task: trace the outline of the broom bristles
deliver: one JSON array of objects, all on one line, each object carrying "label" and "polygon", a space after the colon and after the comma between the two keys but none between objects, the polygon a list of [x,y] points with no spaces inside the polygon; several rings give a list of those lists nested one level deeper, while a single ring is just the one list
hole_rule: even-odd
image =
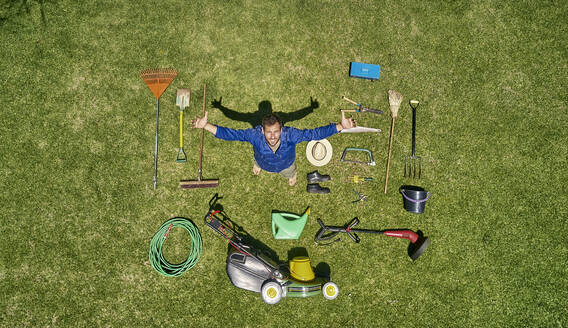
[{"label": "broom bristles", "polygon": [[389,99],[389,103],[391,115],[392,118],[396,118],[398,115],[398,111],[400,106],[402,102],[403,97],[401,94],[394,90],[389,90],[388,93]]}]

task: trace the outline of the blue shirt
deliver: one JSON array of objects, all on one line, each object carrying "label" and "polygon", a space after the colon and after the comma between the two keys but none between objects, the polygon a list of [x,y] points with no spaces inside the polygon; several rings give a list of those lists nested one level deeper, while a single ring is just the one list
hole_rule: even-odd
[{"label": "blue shirt", "polygon": [[280,146],[275,153],[269,146],[262,131],[262,127],[260,125],[254,128],[239,130],[232,129],[220,126],[217,126],[217,131],[215,136],[220,139],[231,141],[239,141],[248,142],[253,146],[255,159],[260,168],[266,171],[273,172],[279,172],[287,168],[294,163],[296,155],[296,145],[304,141],[319,140],[324,139],[338,133],[336,124],[331,123],[328,125],[313,129],[299,129],[283,126],[280,138]]}]

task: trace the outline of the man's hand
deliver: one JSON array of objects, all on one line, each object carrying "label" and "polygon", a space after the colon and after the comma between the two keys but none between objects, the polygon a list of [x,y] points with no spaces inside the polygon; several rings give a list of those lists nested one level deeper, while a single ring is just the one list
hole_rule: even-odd
[{"label": "man's hand", "polygon": [[351,128],[356,127],[356,123],[354,119],[351,117],[347,118],[345,117],[345,113],[342,109],[341,114],[341,123],[337,125],[337,130],[340,131],[343,129],[347,129]]},{"label": "man's hand", "polygon": [[202,118],[196,117],[196,118],[192,120],[192,124],[193,128],[203,128],[208,131],[214,135],[216,135],[217,130],[217,126],[212,124],[208,123],[208,112],[206,111],[204,116]]},{"label": "man's hand", "polygon": [[197,117],[191,121],[194,128],[205,128],[208,122],[208,112],[205,112],[205,115],[201,118]]}]

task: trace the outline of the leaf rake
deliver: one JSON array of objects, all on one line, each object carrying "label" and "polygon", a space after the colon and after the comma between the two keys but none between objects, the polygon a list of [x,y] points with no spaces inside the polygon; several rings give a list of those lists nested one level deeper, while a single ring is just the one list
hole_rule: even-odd
[{"label": "leaf rake", "polygon": [[140,72],[141,77],[154,95],[156,99],[156,126],[155,137],[154,160],[154,167],[153,188],[156,189],[157,185],[157,172],[158,150],[158,133],[159,111],[159,99],[163,93],[175,78],[177,75],[177,70],[170,68],[159,68],[157,69],[145,69]]}]

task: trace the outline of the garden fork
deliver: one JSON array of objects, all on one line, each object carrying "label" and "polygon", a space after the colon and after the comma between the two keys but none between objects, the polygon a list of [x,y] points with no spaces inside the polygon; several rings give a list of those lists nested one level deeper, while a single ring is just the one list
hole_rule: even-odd
[{"label": "garden fork", "polygon": [[419,104],[419,100],[411,100],[410,105],[412,109],[412,151],[411,156],[405,158],[404,177],[421,178],[421,157],[415,155],[415,137],[416,115],[416,110]]}]

